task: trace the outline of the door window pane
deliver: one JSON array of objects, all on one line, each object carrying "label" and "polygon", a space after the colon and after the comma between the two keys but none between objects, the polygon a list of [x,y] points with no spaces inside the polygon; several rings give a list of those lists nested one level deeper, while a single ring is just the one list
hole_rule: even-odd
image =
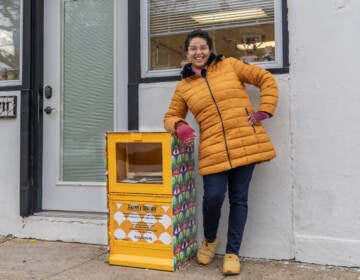
[{"label": "door window pane", "polygon": [[18,80],[20,71],[19,72],[20,58],[20,0],[7,0],[5,1],[0,1],[0,81],[13,80]]},{"label": "door window pane", "polygon": [[104,136],[106,131],[111,131],[113,127],[113,2],[109,0],[78,0],[76,1],[64,1],[63,68],[63,106],[62,110],[63,148],[62,162],[63,168],[62,181],[73,181],[100,182],[104,181],[105,160],[104,151]]},{"label": "door window pane", "polygon": [[262,63],[276,60],[275,37],[275,26],[274,22],[275,14],[275,0],[246,0],[242,1],[234,0],[183,1],[165,0],[147,0],[149,12],[149,70],[159,70],[179,68],[186,62],[185,53],[183,43],[187,34],[194,29],[203,29],[208,31],[214,40],[214,52],[223,55],[227,57],[232,56],[250,62]]}]

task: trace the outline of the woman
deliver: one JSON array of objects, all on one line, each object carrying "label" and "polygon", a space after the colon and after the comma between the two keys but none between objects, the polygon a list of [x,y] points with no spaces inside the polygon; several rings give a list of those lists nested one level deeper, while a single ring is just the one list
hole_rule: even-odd
[{"label": "woman", "polygon": [[[247,216],[247,210],[248,190],[254,167],[256,163],[267,161],[275,157],[275,152],[269,137],[261,124],[262,120],[270,117],[274,114],[278,98],[278,91],[275,79],[269,72],[257,66],[245,64],[241,61],[231,57],[225,58],[212,52],[213,46],[212,39],[206,31],[200,30],[195,30],[188,35],[185,41],[185,49],[189,63],[184,66],[182,72],[182,80],[178,83],[167,112],[164,118],[164,125],[166,130],[176,132],[183,144],[190,144],[195,139],[195,132],[184,119],[189,109],[198,122],[200,131],[199,162],[199,171],[203,178],[204,187],[203,206],[204,239],[197,255],[197,262],[204,265],[208,264],[214,259],[217,242],[217,231],[223,202],[227,189],[230,205],[226,250],[223,266],[223,273],[227,275],[240,273],[239,251]],[[260,101],[258,111],[254,110],[245,87],[244,83],[252,84],[260,88]]]}]

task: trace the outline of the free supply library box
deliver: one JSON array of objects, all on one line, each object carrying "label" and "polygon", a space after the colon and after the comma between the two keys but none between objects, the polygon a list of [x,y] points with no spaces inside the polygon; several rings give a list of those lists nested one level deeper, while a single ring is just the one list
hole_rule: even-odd
[{"label": "free supply library box", "polygon": [[182,146],[176,135],[166,132],[107,132],[106,137],[107,179],[108,218],[108,254],[109,264],[173,271],[187,264],[195,255],[197,251],[196,234],[195,192],[194,145]]}]

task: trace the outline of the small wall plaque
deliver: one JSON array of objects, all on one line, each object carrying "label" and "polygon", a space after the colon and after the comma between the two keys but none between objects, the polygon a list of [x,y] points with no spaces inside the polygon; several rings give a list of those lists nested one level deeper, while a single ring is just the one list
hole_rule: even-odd
[{"label": "small wall plaque", "polygon": [[0,96],[0,119],[5,118],[16,118],[17,108],[17,96]]}]

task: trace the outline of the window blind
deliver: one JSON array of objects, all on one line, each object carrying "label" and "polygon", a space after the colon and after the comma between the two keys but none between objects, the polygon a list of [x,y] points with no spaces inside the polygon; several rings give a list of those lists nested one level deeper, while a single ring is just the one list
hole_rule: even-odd
[{"label": "window blind", "polygon": [[257,25],[270,23],[274,23],[274,0],[245,0],[241,1],[235,0],[209,0],[205,1],[201,0],[148,0],[150,5],[150,37],[157,36],[177,34],[182,33],[186,33],[198,28],[205,29],[221,29],[225,28]]},{"label": "window blind", "polygon": [[62,156],[63,172],[62,181],[91,182],[103,182],[105,165],[104,150],[104,135],[106,131],[111,131],[113,124],[113,10],[112,1],[106,0],[83,0],[79,1],[65,2],[64,34],[63,89],[63,110],[62,114],[63,144]]}]

